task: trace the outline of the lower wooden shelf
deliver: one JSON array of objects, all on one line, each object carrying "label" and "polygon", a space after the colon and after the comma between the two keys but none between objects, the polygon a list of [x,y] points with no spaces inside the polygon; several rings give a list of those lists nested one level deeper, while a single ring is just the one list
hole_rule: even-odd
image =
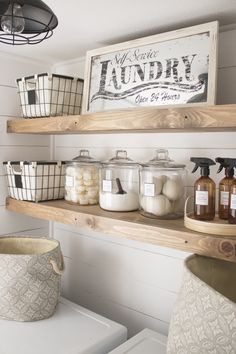
[{"label": "lower wooden shelf", "polygon": [[102,210],[99,206],[83,206],[71,205],[62,200],[36,203],[16,200],[11,198],[6,198],[6,209],[15,212],[34,217],[80,227],[86,227],[98,232],[122,237],[138,241],[171,248],[177,249],[188,252],[236,262],[236,232],[234,237],[229,237],[218,235],[213,235],[196,232],[185,228],[183,219],[173,220],[162,220],[150,219],[143,216],[138,212],[110,212]]}]

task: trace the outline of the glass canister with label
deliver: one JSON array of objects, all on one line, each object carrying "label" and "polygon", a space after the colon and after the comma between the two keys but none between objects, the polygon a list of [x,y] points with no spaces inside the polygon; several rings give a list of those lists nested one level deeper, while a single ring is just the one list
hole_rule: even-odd
[{"label": "glass canister with label", "polygon": [[80,150],[79,156],[76,157],[72,160],[66,162],[66,169],[65,192],[65,200],[71,203],[82,205],[91,205],[98,204],[99,198],[99,177],[100,161],[94,159],[90,155],[88,150]]},{"label": "glass canister with label", "polygon": [[107,162],[103,162],[100,174],[100,182],[99,203],[101,208],[106,210],[113,211],[133,211],[139,209],[139,165],[129,158],[127,156],[127,152],[124,150],[116,150],[116,156],[112,158]]},{"label": "glass canister with label", "polygon": [[140,203],[141,213],[147,217],[165,219],[175,219],[183,216],[184,210],[185,194],[186,174],[185,165],[181,164],[174,164],[172,160],[169,157],[168,151],[164,149],[158,149],[154,158],[146,163],[141,164],[140,177]]}]

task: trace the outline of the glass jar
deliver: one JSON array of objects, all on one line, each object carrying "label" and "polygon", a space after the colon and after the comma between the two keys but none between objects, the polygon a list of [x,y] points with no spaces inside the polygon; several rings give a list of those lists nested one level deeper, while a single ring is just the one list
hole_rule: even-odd
[{"label": "glass jar", "polygon": [[131,211],[139,209],[139,165],[127,157],[127,152],[124,150],[116,150],[116,156],[112,158],[107,162],[103,162],[100,174],[100,182],[99,203],[101,208],[106,210],[113,211]]},{"label": "glass jar", "polygon": [[66,168],[65,191],[65,200],[71,203],[82,205],[91,205],[98,204],[99,198],[99,171],[100,165],[99,161],[92,158],[89,154],[89,150],[80,150],[79,155],[72,160],[66,162]]},{"label": "glass jar", "polygon": [[185,165],[173,164],[173,160],[170,160],[167,149],[158,149],[154,158],[145,164],[141,164],[140,177],[140,203],[141,213],[147,217],[165,219],[175,219],[183,216],[184,212],[185,195],[186,175]]}]

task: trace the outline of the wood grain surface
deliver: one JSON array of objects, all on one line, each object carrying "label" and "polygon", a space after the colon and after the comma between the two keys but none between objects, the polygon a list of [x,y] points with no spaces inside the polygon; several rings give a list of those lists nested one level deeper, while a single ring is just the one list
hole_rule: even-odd
[{"label": "wood grain surface", "polygon": [[108,111],[91,114],[57,117],[26,119],[9,120],[7,123],[7,133],[14,133],[49,134],[74,134],[87,133],[132,132],[177,131],[181,130],[194,131],[213,131],[236,130],[236,103],[229,105],[200,106],[190,107],[176,107],[162,108],[158,107],[142,108],[135,108],[129,109]]},{"label": "wood grain surface", "polygon": [[6,204],[6,208],[11,211],[34,217],[66,224],[73,225],[79,228],[86,227],[92,230],[110,235],[114,235],[138,241],[177,249],[198,254],[231,261],[236,262],[236,237],[224,237],[220,235],[213,235],[196,232],[185,228],[183,219],[173,220],[162,220],[150,219],[143,216],[138,212],[110,212],[102,210],[99,206],[79,206],[69,204],[63,200],[35,203],[15,200],[7,197]]}]

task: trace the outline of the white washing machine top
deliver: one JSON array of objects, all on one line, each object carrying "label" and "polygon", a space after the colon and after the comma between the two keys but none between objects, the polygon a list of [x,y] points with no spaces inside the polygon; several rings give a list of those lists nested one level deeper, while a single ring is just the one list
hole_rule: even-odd
[{"label": "white washing machine top", "polygon": [[166,354],[167,348],[166,349],[167,343],[167,337],[161,334],[156,332],[149,329],[144,329],[144,330],[138,333],[138,334],[131,338],[129,340],[110,352],[108,353],[111,354],[162,354]]},{"label": "white washing machine top", "polygon": [[123,326],[71,302],[63,298],[61,298],[55,313],[51,318],[40,321],[32,322],[19,322],[4,320],[0,320],[0,353],[3,354],[106,354],[110,351],[118,346],[126,340],[127,336],[127,329]]}]

